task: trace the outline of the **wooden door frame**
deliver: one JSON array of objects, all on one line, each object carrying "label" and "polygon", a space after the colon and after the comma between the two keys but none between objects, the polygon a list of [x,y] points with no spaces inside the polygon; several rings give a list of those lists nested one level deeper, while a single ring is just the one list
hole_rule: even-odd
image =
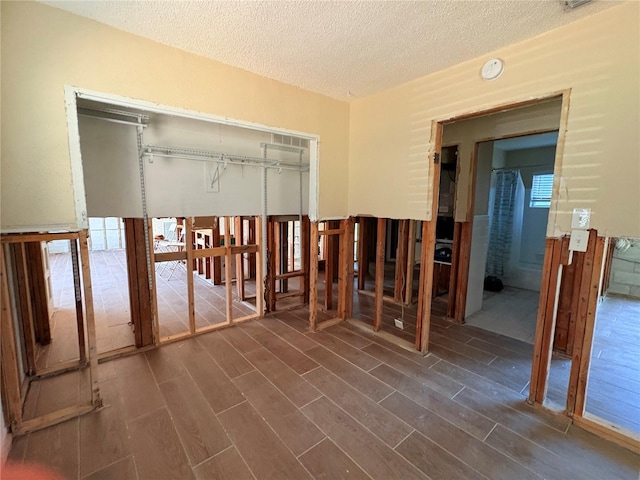
[{"label": "wooden door frame", "polygon": [[[435,242],[435,234],[439,196],[440,172],[440,164],[439,159],[441,155],[444,126],[453,123],[500,113],[549,101],[558,98],[562,99],[558,139],[554,167],[554,171],[561,166],[564,147],[564,140],[567,129],[569,104],[571,89],[564,89],[535,97],[503,103],[482,110],[474,111],[432,121],[431,137],[434,145],[430,160],[434,165],[432,184],[431,219],[423,223],[423,241],[422,246],[416,344],[416,348],[425,354],[428,350],[431,313]],[[524,135],[556,131],[547,129],[476,140],[471,161],[471,174],[469,185],[470,193],[467,204],[467,221],[461,223],[456,233],[464,244],[460,244],[456,251],[456,271],[452,276],[450,291],[456,291],[455,303],[448,310],[453,318],[463,324],[466,305],[466,295],[468,280],[469,259],[472,239],[471,230],[475,197],[475,186],[477,178],[477,156],[478,144],[482,142],[510,138]]]}]

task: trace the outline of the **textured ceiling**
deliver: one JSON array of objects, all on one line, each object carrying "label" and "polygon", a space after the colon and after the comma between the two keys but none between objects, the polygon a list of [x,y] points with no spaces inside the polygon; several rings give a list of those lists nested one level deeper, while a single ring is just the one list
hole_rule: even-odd
[{"label": "textured ceiling", "polygon": [[368,95],[479,56],[602,10],[620,2],[598,0],[573,10],[566,7],[561,0],[517,0],[331,1],[138,1],[46,1],[42,2],[132,33],[302,88],[345,100]]}]

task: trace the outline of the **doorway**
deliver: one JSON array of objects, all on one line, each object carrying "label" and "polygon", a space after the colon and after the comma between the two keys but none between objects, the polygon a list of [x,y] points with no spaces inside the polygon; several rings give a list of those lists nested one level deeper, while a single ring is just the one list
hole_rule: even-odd
[{"label": "doorway", "polygon": [[[477,235],[472,235],[470,279],[465,317],[465,323],[499,334],[533,344],[535,333],[547,227],[553,182],[553,174],[557,141],[557,132],[520,136],[502,140],[481,142],[477,145],[478,159],[475,193],[476,213],[481,208],[487,215],[475,215]],[[478,206],[483,200],[487,205]]]},{"label": "doorway", "polygon": [[[435,229],[434,254],[440,249],[438,232],[445,229],[442,217],[449,207],[451,186],[443,188],[443,178],[453,184],[454,192],[450,249],[451,254],[448,293],[442,296],[446,303],[445,315],[441,298],[434,290],[431,305],[429,350],[445,360],[465,363],[465,368],[517,392],[523,399],[528,393],[532,364],[548,220],[558,139],[561,128],[562,98],[556,97],[443,124],[441,155],[436,181],[440,189],[433,211],[438,213]],[[450,177],[445,161],[451,149],[457,154],[455,174]],[[550,397],[557,390],[566,396],[568,380],[559,379],[557,388],[549,388]],[[548,195],[543,199],[537,199],[539,191]],[[556,384],[553,364],[551,385]],[[486,277],[496,277],[492,284]],[[434,285],[437,270],[434,263]]]}]

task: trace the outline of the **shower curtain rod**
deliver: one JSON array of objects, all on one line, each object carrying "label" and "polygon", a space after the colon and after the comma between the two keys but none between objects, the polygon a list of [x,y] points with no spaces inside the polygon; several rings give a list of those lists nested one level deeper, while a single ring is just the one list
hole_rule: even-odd
[{"label": "shower curtain rod", "polygon": [[537,165],[528,165],[516,167],[506,167],[492,168],[492,173],[493,171],[512,170],[520,170],[524,168],[531,168],[548,167],[553,170],[554,165],[543,164],[539,164]]}]

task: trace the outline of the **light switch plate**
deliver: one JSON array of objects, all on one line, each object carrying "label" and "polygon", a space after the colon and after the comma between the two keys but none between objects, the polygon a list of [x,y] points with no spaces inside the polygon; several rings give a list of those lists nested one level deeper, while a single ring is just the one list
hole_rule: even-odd
[{"label": "light switch plate", "polygon": [[589,236],[589,232],[586,230],[578,230],[574,229],[571,233],[570,241],[569,246],[569,250],[582,252],[586,252]]}]

